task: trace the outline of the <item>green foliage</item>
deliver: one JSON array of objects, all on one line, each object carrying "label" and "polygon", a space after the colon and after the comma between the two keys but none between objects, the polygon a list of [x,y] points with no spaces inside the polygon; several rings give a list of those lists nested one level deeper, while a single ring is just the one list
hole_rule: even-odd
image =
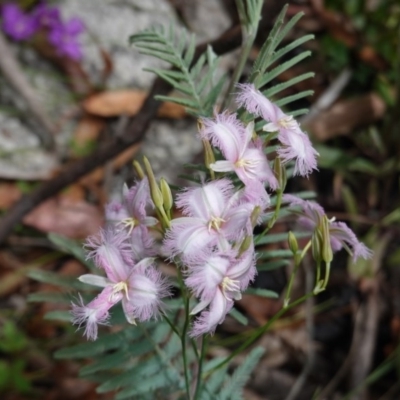
[{"label": "green foliage", "polygon": [[224,386],[223,390],[220,392],[219,399],[222,400],[239,400],[243,399],[242,390],[261,357],[266,350],[260,347],[255,347],[249,354],[241,365],[237,367],[232,376]]},{"label": "green foliage", "polygon": [[[113,307],[111,322],[115,330],[107,333],[101,328],[98,340],[74,345],[55,352],[55,358],[70,359],[92,360],[81,368],[80,375],[86,379],[99,383],[98,393],[116,392],[115,399],[148,399],[165,398],[171,394],[183,399],[185,391],[184,366],[182,360],[181,340],[171,328],[165,319],[133,326],[125,322],[121,307]],[[169,29],[155,28],[131,36],[130,41],[138,47],[141,53],[153,56],[171,65],[172,69],[158,68],[147,69],[170,84],[178,95],[158,96],[158,100],[167,100],[186,106],[195,116],[211,116],[224,82],[223,78],[216,78],[218,59],[210,47],[199,58],[195,50],[196,38],[183,30],[177,30],[171,25]],[[292,57],[291,53],[313,37],[309,34],[281,47],[283,40],[302,15],[297,15],[284,24],[285,8],[279,16],[266,43],[262,48],[252,70],[250,81],[281,105],[286,106],[311,94],[309,90],[278,99],[280,94],[294,85],[313,76],[313,73],[305,73],[286,82],[275,84],[275,78],[308,56],[309,52],[301,52]],[[242,398],[242,389],[263,353],[263,349],[255,348],[230,376],[227,362],[214,371],[214,367],[222,362],[218,359],[205,362],[204,373],[208,378],[201,385],[200,399],[238,400]],[[69,277],[61,277],[52,272],[35,270],[30,273],[31,278],[61,287],[64,291],[55,295],[43,292],[30,296],[29,301],[48,301],[65,305],[72,300],[68,292],[75,293],[78,289],[84,299],[93,297],[91,287]],[[287,266],[292,256],[291,251],[282,249],[269,250],[266,245],[288,240],[286,234],[256,235],[255,240],[259,247],[258,255],[260,270],[270,270]],[[258,23],[262,0],[239,1],[238,5],[245,31],[253,29]],[[81,245],[61,236],[51,234],[49,238],[58,247],[82,261],[91,270],[95,269],[92,263],[86,261]],[[179,333],[184,329],[182,304],[172,300],[167,302],[168,317],[173,320]],[[187,355],[189,382],[197,380],[195,364],[199,363],[197,345],[193,342],[194,348],[187,346]],[[49,312],[44,318],[70,321],[71,316],[67,310]],[[192,174],[186,177],[191,181],[201,182],[200,176],[194,176],[193,172],[208,173],[204,165],[189,165]],[[278,297],[277,293],[264,289],[250,289],[248,293],[266,297]],[[243,324],[247,324],[247,318],[235,309],[230,314]],[[283,206],[275,217],[288,216],[289,210]],[[292,115],[300,115],[305,110],[292,110]],[[298,195],[308,199],[313,195],[307,192]],[[301,238],[306,235],[302,232],[296,232],[296,237]],[[275,151],[275,146],[268,146],[267,152]],[[270,205],[280,203],[274,196]],[[264,222],[268,222],[273,217],[267,215]],[[209,377],[206,372],[213,370]],[[258,123],[257,130],[262,129]]]},{"label": "green foliage", "polygon": [[175,69],[171,70],[156,68],[148,68],[146,70],[154,73],[161,78],[171,84],[176,91],[184,95],[186,97],[164,96],[156,96],[157,99],[164,101],[170,101],[187,107],[189,112],[197,116],[210,116],[224,81],[223,77],[217,79],[215,75],[218,62],[218,58],[210,47],[196,61],[195,56],[195,47],[196,45],[195,36],[182,29],[177,31],[171,24],[168,30],[161,28],[154,28],[131,36],[129,40],[139,48],[141,53],[153,56],[168,63]]},{"label": "green foliage", "polygon": [[25,372],[26,366],[26,361],[22,354],[28,348],[28,340],[25,335],[12,321],[6,320],[2,325],[0,329],[0,352],[8,356],[6,358],[0,361],[0,393],[10,390],[20,393],[29,393],[31,390],[31,382],[27,377]]}]

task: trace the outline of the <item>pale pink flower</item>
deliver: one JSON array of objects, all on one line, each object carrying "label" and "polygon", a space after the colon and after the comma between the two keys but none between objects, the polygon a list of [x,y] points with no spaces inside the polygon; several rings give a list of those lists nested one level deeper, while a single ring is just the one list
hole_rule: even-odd
[{"label": "pale pink flower", "polygon": [[73,323],[79,325],[86,324],[85,335],[92,340],[97,339],[97,324],[106,324],[109,318],[109,309],[121,300],[127,322],[134,324],[136,318],[140,321],[148,320],[153,316],[157,316],[161,308],[161,298],[169,294],[166,282],[155,268],[153,258],[146,258],[137,263],[128,258],[130,246],[126,235],[112,230],[102,231],[98,237],[89,239],[87,245],[93,248],[89,254],[96,264],[106,272],[106,277],[90,274],[82,275],[79,280],[88,284],[104,288],[102,292],[93,300],[85,306],[81,300],[79,305],[72,304]]},{"label": "pale pink flower", "polygon": [[[338,251],[344,248],[351,251],[354,262],[359,258],[369,259],[373,255],[372,251],[359,241],[353,231],[343,222],[334,222],[334,220],[330,220],[329,229],[330,239],[330,243],[333,251]],[[315,202],[306,201],[292,195],[284,195],[284,202],[288,202],[290,206],[300,206],[301,208],[300,217],[298,221],[300,226],[312,232],[320,225],[325,214],[323,208]]]},{"label": "pale pink flower", "polygon": [[138,226],[145,226],[147,227],[156,225],[158,221],[155,217],[147,216],[146,207],[154,207],[150,194],[149,184],[147,178],[144,178],[129,189],[125,185],[124,188],[123,199],[121,203],[114,201],[107,205],[106,210],[106,218],[108,222],[117,225],[121,225],[131,232]]},{"label": "pale pink flower", "polygon": [[224,113],[216,115],[215,120],[207,119],[202,119],[203,127],[200,134],[203,138],[209,139],[214,146],[220,149],[226,160],[219,160],[209,166],[216,172],[228,172],[232,171],[236,173],[243,183],[248,184],[254,181],[267,182],[275,190],[278,186],[278,182],[273,172],[270,167],[262,148],[262,142],[259,140],[252,140],[254,129],[254,123],[250,123],[246,128],[236,118],[233,114]]},{"label": "pale pink flower", "polygon": [[229,240],[236,240],[242,237],[244,232],[251,232],[250,216],[254,206],[250,204],[240,204],[239,192],[234,193],[234,188],[231,182],[225,178],[205,184],[201,187],[189,188],[184,192],[178,195],[176,204],[186,216],[172,220],[171,227],[167,233],[164,243],[164,252],[170,256],[181,255],[184,261],[195,260],[202,256],[204,252],[209,253],[215,246],[225,252],[229,247]]},{"label": "pale pink flower", "polygon": [[291,116],[285,115],[281,109],[266,98],[260,91],[255,88],[253,84],[238,84],[240,91],[237,98],[238,105],[245,107],[247,111],[261,117],[268,122],[263,128],[264,131],[271,132],[278,132],[278,139],[283,146],[277,151],[279,156],[283,162],[287,162],[291,160],[295,160],[295,167],[294,174],[305,176],[309,175],[317,166],[316,157],[319,155],[312,145],[307,135],[301,129],[297,121]]},{"label": "pale pink flower", "polygon": [[217,325],[222,322],[233,305],[234,300],[241,300],[241,291],[245,290],[253,279],[256,273],[254,252],[254,248],[251,248],[242,255],[239,259],[221,254],[214,254],[204,259],[203,261],[191,266],[188,272],[188,276],[185,281],[186,284],[200,300],[200,302],[191,313],[194,314],[203,311],[194,324],[191,332],[191,336],[198,336],[205,333],[213,333]]}]

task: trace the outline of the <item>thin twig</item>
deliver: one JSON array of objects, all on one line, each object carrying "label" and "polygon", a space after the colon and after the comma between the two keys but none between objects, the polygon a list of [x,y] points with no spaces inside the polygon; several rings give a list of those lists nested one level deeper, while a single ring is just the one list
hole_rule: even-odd
[{"label": "thin twig", "polygon": [[[42,202],[56,194],[66,187],[123,152],[129,147],[140,142],[143,138],[147,129],[155,118],[158,109],[161,103],[153,98],[157,94],[165,95],[171,90],[171,86],[157,77],[154,82],[149,94],[138,113],[130,122],[125,133],[119,137],[115,137],[106,142],[102,145],[95,152],[88,156],[67,166],[57,177],[42,184],[15,204],[0,221],[0,244],[3,244],[7,237],[27,213],[31,211]],[[211,45],[216,54],[221,55],[230,52],[239,46],[241,42],[241,31],[240,26],[235,26],[222,34],[218,39],[208,43],[197,46],[193,64],[197,61],[200,56],[206,49],[207,45]]]},{"label": "thin twig", "polygon": [[0,31],[0,70],[10,84],[15,88],[18,93],[25,101],[29,109],[40,124],[42,129],[36,132],[45,147],[48,149],[54,148],[55,144],[53,136],[56,130],[55,126],[47,114],[40,101],[40,99],[35,90],[26,78],[24,72],[15,56],[6,39]]}]

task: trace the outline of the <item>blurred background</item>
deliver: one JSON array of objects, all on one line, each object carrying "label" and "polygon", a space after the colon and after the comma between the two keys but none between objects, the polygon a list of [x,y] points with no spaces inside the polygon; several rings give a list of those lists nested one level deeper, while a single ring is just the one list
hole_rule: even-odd
[{"label": "blurred background", "polygon": [[[84,341],[70,324],[50,318],[69,306],[34,301],[36,292],[60,292],[59,288],[28,278],[32,270],[54,271],[67,280],[85,273],[85,267],[76,258],[59,250],[47,235],[52,232],[78,241],[96,232],[103,223],[104,203],[119,195],[123,182],[133,182],[132,159],[146,153],[157,175],[177,185],[183,164],[201,160],[202,146],[196,135],[196,120],[178,106],[164,103],[157,112],[142,107],[156,77],[142,68],[159,67],[161,62],[141,54],[127,42],[130,35],[155,25],[177,24],[195,33],[200,44],[220,38],[223,44],[236,36],[238,21],[234,0],[70,0],[46,1],[0,1],[0,212],[3,219],[0,226],[0,399],[112,399],[112,394],[96,394],[94,384],[78,377],[80,362],[54,359],[51,354],[65,345]],[[352,264],[345,253],[335,257],[328,290],[279,321],[260,341],[267,351],[249,383],[245,398],[274,400],[347,399],[386,400],[400,398],[399,366],[400,296],[400,3],[396,0],[290,0],[287,19],[301,11],[305,15],[285,39],[285,44],[310,33],[316,38],[304,44],[302,50],[311,50],[311,55],[275,79],[280,83],[312,70],[316,77],[301,82],[284,95],[308,89],[314,92],[294,106],[311,110],[300,120],[319,153],[319,170],[307,179],[290,179],[289,191],[311,190],[330,216],[345,221],[374,252],[373,259]],[[247,295],[238,306],[253,327],[265,322],[282,307],[281,301]],[[285,1],[265,0],[260,30],[250,58],[255,59]],[[248,329],[228,318],[219,330],[211,355],[230,354],[229,336]],[[283,268],[259,274],[255,285],[282,293],[289,272]],[[237,50],[222,56],[218,74],[231,74],[237,62]],[[297,280],[295,291],[305,292],[309,267],[305,265]],[[292,222],[284,220],[273,229],[285,232]],[[268,248],[285,249],[285,240]],[[140,116],[152,123],[140,125]],[[114,145],[120,138],[127,146]],[[33,192],[48,182],[42,192]],[[250,61],[242,81],[250,72]]]}]

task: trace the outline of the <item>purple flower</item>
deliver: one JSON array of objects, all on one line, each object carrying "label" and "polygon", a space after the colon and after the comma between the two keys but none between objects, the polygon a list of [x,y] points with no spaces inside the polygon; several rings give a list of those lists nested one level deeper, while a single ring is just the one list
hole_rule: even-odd
[{"label": "purple flower", "polygon": [[58,8],[49,6],[44,3],[37,5],[33,11],[33,15],[35,18],[39,26],[47,29],[62,25],[62,22],[60,12]]},{"label": "purple flower", "polygon": [[[359,258],[369,259],[372,255],[372,251],[359,241],[353,231],[343,222],[335,222],[331,220],[329,226],[330,243],[333,251],[338,251],[344,248],[349,251],[352,255],[354,263]],[[284,195],[283,200],[288,203],[290,207],[297,206],[301,206],[301,216],[298,221],[303,228],[312,232],[320,226],[325,213],[322,207],[316,203],[310,201],[306,201],[292,195]]]},{"label": "purple flower", "polygon": [[103,288],[102,292],[93,300],[85,306],[81,299],[80,304],[72,304],[73,323],[79,325],[86,324],[85,333],[88,339],[95,340],[97,336],[98,324],[107,324],[109,317],[109,309],[122,300],[122,305],[127,321],[134,325],[136,320],[145,321],[158,314],[161,308],[161,298],[169,294],[166,282],[154,266],[154,259],[146,258],[137,263],[127,259],[129,252],[129,244],[125,241],[126,237],[121,232],[109,231],[102,231],[98,238],[89,240],[88,245],[93,247],[89,255],[99,267],[105,270],[106,277],[89,274],[82,275],[79,280],[85,283]]},{"label": "purple flower", "polygon": [[82,53],[78,37],[84,30],[84,25],[82,21],[78,18],[73,18],[67,22],[63,24],[58,24],[51,26],[48,38],[51,44],[55,46],[58,51],[59,55],[64,55],[72,59],[77,61],[82,58]]},{"label": "purple flower", "polygon": [[278,132],[278,139],[283,146],[278,150],[278,154],[284,163],[295,159],[295,169],[294,174],[305,176],[309,175],[317,166],[316,158],[318,154],[312,145],[308,137],[301,129],[298,123],[294,118],[283,113],[281,109],[271,102],[259,91],[255,88],[253,84],[239,84],[240,92],[237,98],[238,105],[245,107],[247,111],[261,117],[268,122],[263,128],[264,131],[271,132]]},{"label": "purple flower", "polygon": [[34,17],[24,13],[17,4],[7,3],[2,6],[3,28],[4,32],[13,39],[18,41],[23,40],[29,39],[37,30],[38,26],[35,18]]},{"label": "purple flower", "polygon": [[235,115],[230,115],[226,113],[217,115],[215,121],[208,119],[203,119],[203,128],[200,135],[210,140],[214,146],[219,148],[226,160],[217,161],[209,166],[216,172],[225,172],[234,171],[245,185],[255,181],[268,182],[272,189],[276,189],[278,185],[277,180],[269,165],[266,157],[262,149],[262,145],[261,141],[252,141],[254,127],[253,123],[249,124],[246,129],[237,119]]},{"label": "purple flower", "polygon": [[146,207],[154,207],[150,194],[148,179],[144,178],[137,183],[131,188],[124,187],[123,199],[122,203],[116,202],[112,202],[106,206],[106,219],[114,224],[124,226],[130,233],[140,226],[154,226],[159,222],[155,217],[147,216]]},{"label": "purple flower", "polygon": [[188,287],[191,288],[195,295],[200,298],[200,303],[193,309],[192,314],[196,314],[202,310],[200,317],[195,321],[190,336],[195,337],[205,333],[213,333],[217,325],[221,323],[233,305],[234,300],[238,300],[242,298],[241,291],[246,289],[249,283],[254,277],[256,273],[254,252],[254,248],[247,251],[243,256],[237,259],[221,254],[215,254],[194,265],[189,268],[189,275],[185,282]]},{"label": "purple flower", "polygon": [[188,189],[179,195],[176,203],[186,217],[177,218],[172,220],[171,227],[167,234],[164,243],[164,249],[166,253],[172,256],[180,254],[186,263],[202,257],[204,252],[209,253],[215,246],[222,251],[226,251],[229,247],[228,240],[239,240],[244,234],[251,232],[250,216],[254,206],[250,204],[240,204],[239,192],[234,193],[233,183],[226,179],[222,179],[205,184],[201,187]]}]

